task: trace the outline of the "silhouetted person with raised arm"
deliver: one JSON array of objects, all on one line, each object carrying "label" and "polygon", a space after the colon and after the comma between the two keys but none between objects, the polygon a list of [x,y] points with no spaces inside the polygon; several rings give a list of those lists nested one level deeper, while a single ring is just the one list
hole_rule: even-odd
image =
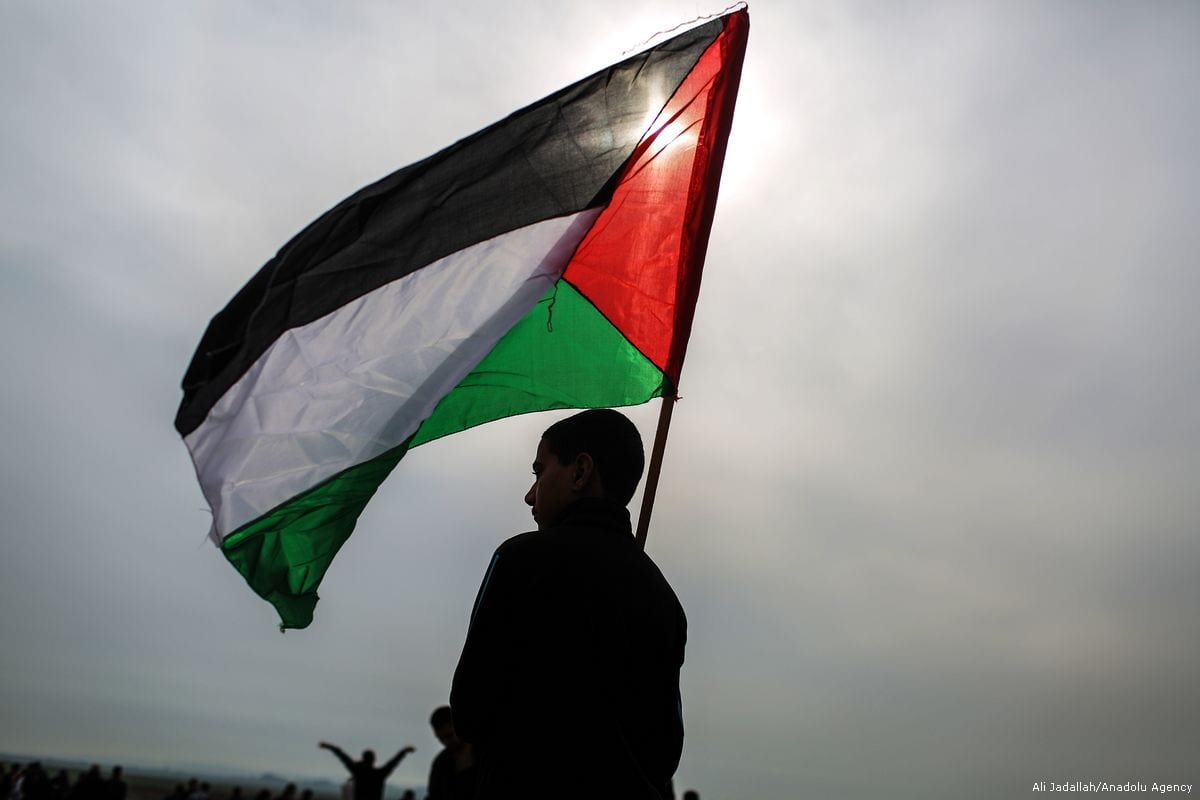
[{"label": "silhouetted person with raised arm", "polygon": [[340,747],[328,742],[320,742],[318,747],[331,751],[343,764],[351,774],[354,788],[354,800],[382,800],[386,780],[407,754],[416,751],[412,746],[403,747],[395,756],[380,767],[375,767],[375,754],[373,750],[367,749],[362,752],[361,760],[355,762]]},{"label": "silhouetted person with raised arm", "polygon": [[534,482],[525,498],[539,530],[510,538],[497,549],[482,581],[449,697],[458,736],[474,745],[478,775],[477,800],[561,798],[655,800],[670,796],[670,783],[682,750],[683,733],[679,689],[686,634],[685,614],[669,584],[633,538],[628,508],[645,462],[640,435],[633,423],[616,411],[595,408],[556,422],[541,436],[533,464]]},{"label": "silhouetted person with raised arm", "polygon": [[428,783],[426,800],[472,800],[475,796],[476,772],[472,745],[461,740],[455,730],[451,708],[447,706],[441,706],[434,711],[429,721],[436,737],[444,747],[432,761]]}]

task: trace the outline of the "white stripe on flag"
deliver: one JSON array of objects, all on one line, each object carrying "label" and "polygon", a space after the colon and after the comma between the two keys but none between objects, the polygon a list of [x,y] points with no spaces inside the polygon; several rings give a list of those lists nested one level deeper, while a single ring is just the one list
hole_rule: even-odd
[{"label": "white stripe on flag", "polygon": [[346,469],[381,455],[410,437],[446,393],[453,389],[554,284],[600,210],[592,210],[531,225],[459,251],[359,298],[309,324],[288,331],[271,346],[214,406],[203,423],[186,438],[203,491],[213,511],[212,537],[219,544],[224,537],[295,496]]}]

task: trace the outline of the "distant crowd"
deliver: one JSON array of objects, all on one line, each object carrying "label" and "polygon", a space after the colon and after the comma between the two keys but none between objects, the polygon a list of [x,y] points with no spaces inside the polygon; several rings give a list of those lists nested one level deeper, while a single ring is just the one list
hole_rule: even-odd
[{"label": "distant crowd", "polygon": [[[0,764],[0,800],[127,800],[128,791],[121,766],[113,766],[106,777],[98,764],[80,772],[73,783],[66,769],[58,769],[52,777],[38,761],[27,764]],[[443,747],[432,762],[425,800],[473,800],[476,794],[476,771],[473,746],[457,735],[450,706],[441,706],[433,712],[430,722],[434,734]],[[360,759],[354,759],[338,746],[328,742],[320,742],[318,746],[333,753],[349,772],[349,778],[341,787],[340,800],[385,800],[387,778],[405,757],[416,750],[410,745],[403,748],[386,762],[377,765],[374,750],[364,750]],[[250,795],[237,786],[215,794],[209,782],[192,778],[185,783],[180,783],[160,800],[317,800],[312,789],[300,790],[296,783],[287,783],[281,791],[263,788]],[[414,790],[406,790],[393,800],[418,800]],[[700,800],[694,789],[683,792],[681,800]],[[667,800],[675,798],[673,788],[668,784]]]},{"label": "distant crowd", "polygon": [[[59,769],[50,774],[39,761],[24,764],[0,764],[0,800],[127,800],[128,790],[121,765],[112,767],[108,775],[104,776],[98,764],[79,772],[75,781],[71,782],[68,770]],[[241,786],[234,786],[227,791],[215,793],[208,782],[193,778],[184,783],[179,783],[161,800],[316,800],[312,789],[300,790],[295,783],[289,783],[280,791],[261,789],[252,795],[243,793]],[[416,800],[415,792],[407,790],[395,800]],[[342,790],[343,800],[349,800],[350,786]]]},{"label": "distant crowd", "polygon": [[[67,769],[58,769],[52,778],[38,761],[27,764],[0,765],[0,800],[126,800],[129,794],[121,766],[113,766],[106,778],[97,764],[80,773],[72,784]],[[473,745],[458,737],[451,708],[443,705],[431,714],[430,723],[435,737],[444,748],[432,760],[425,800],[474,800],[477,793],[477,770]],[[401,762],[416,749],[409,744],[385,762],[377,764],[374,750],[363,750],[360,759],[355,759],[334,743],[322,741],[317,746],[332,753],[349,772],[349,779],[341,786],[340,800],[385,800],[387,779]],[[300,790],[295,783],[287,783],[282,790],[260,789],[250,796],[238,785],[216,795],[208,782],[192,777],[186,784],[180,783],[160,800],[317,800],[312,789]],[[417,800],[415,792],[407,789],[394,800]],[[674,788],[668,780],[664,800],[675,800]],[[694,789],[682,793],[682,800],[700,800]],[[143,795],[134,800],[147,800]]]},{"label": "distant crowd", "polygon": [[[121,766],[113,766],[108,775],[104,776],[99,765],[92,765],[87,771],[80,771],[74,783],[70,780],[68,770],[59,769],[51,776],[38,761],[27,764],[0,764],[0,800],[126,800],[128,793]],[[228,792],[214,793],[209,783],[192,777],[186,784],[180,783],[161,800],[252,800],[239,786],[233,786]],[[279,792],[262,789],[253,794],[253,800],[316,800],[312,789],[299,790],[295,783],[289,783]],[[355,800],[355,782],[352,777],[342,787],[341,800]],[[439,735],[451,751],[457,743],[452,730],[441,729]],[[433,777],[433,789],[425,800],[436,800],[440,797],[454,797],[454,794],[438,794],[436,773]],[[410,789],[397,796],[396,800],[418,800],[415,792]],[[682,800],[699,800],[697,792],[690,790],[683,793]]]},{"label": "distant crowd", "polygon": [[126,800],[127,788],[122,776],[122,766],[114,766],[107,777],[103,776],[99,765],[93,765],[90,769],[80,772],[74,784],[70,780],[67,770],[61,768],[52,776],[42,767],[41,763],[35,761],[26,765],[16,764],[6,765],[0,764],[0,800]]},{"label": "distant crowd", "polygon": [[[177,784],[173,792],[165,796],[162,800],[247,800],[240,786],[233,786],[227,795],[214,796],[209,783],[192,778],[186,784]],[[279,793],[273,792],[269,789],[262,789],[254,794],[253,800],[314,800],[314,792],[310,789],[298,790],[296,783],[288,783]],[[409,791],[403,800],[415,800],[415,796]]]}]

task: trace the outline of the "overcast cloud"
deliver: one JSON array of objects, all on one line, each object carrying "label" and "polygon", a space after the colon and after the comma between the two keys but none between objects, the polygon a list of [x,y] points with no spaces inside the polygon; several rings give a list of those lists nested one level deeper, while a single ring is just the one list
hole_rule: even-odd
[{"label": "overcast cloud", "polygon": [[[1200,782],[1200,496],[1200,322],[1200,156],[1200,5],[1180,2],[758,2],[752,7],[749,49],[703,286],[648,547],[689,611],[690,637],[683,684],[687,741],[676,784],[713,798],[1018,798],[1037,780]],[[180,378],[207,321],[292,234],[353,190],[619,58],[655,32],[716,9],[683,2],[428,4],[19,2],[0,4],[0,481],[4,550],[0,563],[0,751],[188,768],[207,764],[300,777],[339,777],[340,766],[315,750],[318,739],[386,751],[417,745],[396,780],[421,785],[437,747],[426,719],[445,698],[478,581],[496,543],[531,524],[522,499],[536,437],[558,414],[503,421],[414,450],[385,485],[326,577],[312,628],[279,636],[275,617],[207,541],[208,513],[173,422]],[[631,411],[649,441],[657,407]]]}]

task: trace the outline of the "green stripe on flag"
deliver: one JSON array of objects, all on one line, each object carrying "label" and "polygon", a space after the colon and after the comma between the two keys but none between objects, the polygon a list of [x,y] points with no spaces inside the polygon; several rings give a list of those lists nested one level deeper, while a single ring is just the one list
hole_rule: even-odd
[{"label": "green stripe on flag", "polygon": [[548,410],[639,405],[663,394],[664,374],[644,356],[593,305],[565,280],[559,280],[555,287],[503,337],[473,371],[443,398],[412,439],[412,447],[483,423],[519,414]]},{"label": "green stripe on flag", "polygon": [[222,544],[222,551],[255,592],[278,610],[283,628],[304,628],[310,624],[318,597],[316,590],[334,556],[352,532],[360,514],[379,486],[409,449],[406,443],[345,471],[292,499],[226,537]]}]

